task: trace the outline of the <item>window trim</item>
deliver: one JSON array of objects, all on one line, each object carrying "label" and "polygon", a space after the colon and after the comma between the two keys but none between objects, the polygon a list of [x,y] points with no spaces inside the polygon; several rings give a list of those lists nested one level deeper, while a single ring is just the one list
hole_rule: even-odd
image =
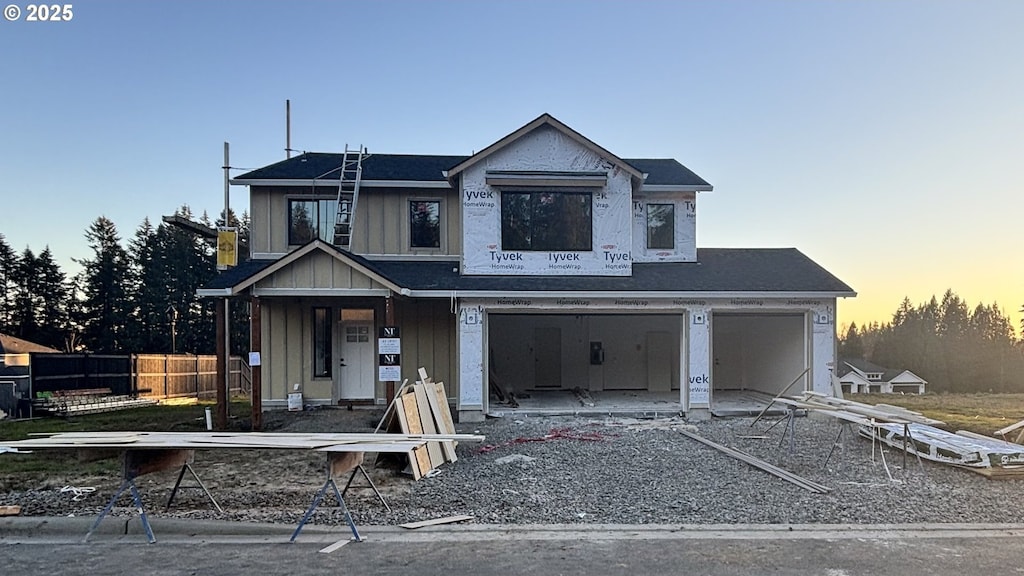
[{"label": "window trim", "polygon": [[[293,237],[292,216],[292,206],[293,202],[315,202],[319,205],[322,202],[326,202],[337,201],[337,196],[332,196],[321,194],[305,195],[298,194],[285,196],[285,233],[287,246],[291,247],[300,246],[309,242],[310,240],[303,242],[296,242]],[[333,230],[328,231],[329,238],[323,238],[317,229],[314,239],[318,238],[328,243],[333,244]],[[313,218],[314,225],[319,226],[319,218]],[[335,219],[337,214],[331,215],[331,220]]]},{"label": "window trim", "polygon": [[[648,250],[676,250],[677,246],[676,237],[676,204],[671,202],[646,202],[644,211],[645,221],[645,235],[646,243],[645,248]],[[671,210],[671,246],[656,246],[652,245],[651,213],[650,209],[652,206],[669,207]]]},{"label": "window trim", "polygon": [[[534,253],[557,252],[594,252],[594,196],[602,190],[588,187],[560,187],[556,188],[548,187],[509,187],[499,189],[498,210],[499,228],[498,235],[499,244],[502,250],[508,252],[529,252]],[[541,194],[570,195],[586,195],[590,202],[589,206],[590,218],[590,236],[587,248],[583,249],[562,248],[552,249],[543,249],[531,248],[527,249],[515,248],[505,248],[504,230],[505,226],[504,212],[505,194]]]},{"label": "window trim", "polygon": [[[412,253],[426,253],[430,254],[443,253],[446,251],[447,241],[446,208],[445,199],[441,197],[413,196],[407,196],[405,200],[406,215],[405,222],[403,229],[404,236],[403,241],[403,247]],[[415,202],[436,202],[438,206],[439,232],[438,247],[418,247],[412,245],[412,237],[411,204]]]}]

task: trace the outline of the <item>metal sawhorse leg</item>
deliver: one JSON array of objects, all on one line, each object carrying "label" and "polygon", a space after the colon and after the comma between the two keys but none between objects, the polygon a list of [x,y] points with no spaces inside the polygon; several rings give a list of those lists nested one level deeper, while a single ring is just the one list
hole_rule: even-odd
[{"label": "metal sawhorse leg", "polygon": [[294,542],[299,535],[304,526],[319,505],[326,493],[328,487],[332,488],[342,510],[345,519],[353,535],[353,539],[358,542],[363,541],[335,480],[342,475],[350,471],[354,472],[361,468],[363,452],[343,452],[337,453],[329,452],[328,457],[326,481],[317,493],[312,503],[303,516],[291,537],[289,542]]},{"label": "metal sawhorse leg", "polygon": [[123,480],[120,486],[106,506],[96,519],[85,536],[83,542],[87,541],[126,490],[130,491],[135,506],[138,512],[149,543],[155,543],[156,539],[151,527],[140,495],[134,481],[139,476],[176,467],[181,467],[183,471],[194,458],[194,451],[185,449],[142,449],[140,450],[126,450],[123,455]]}]

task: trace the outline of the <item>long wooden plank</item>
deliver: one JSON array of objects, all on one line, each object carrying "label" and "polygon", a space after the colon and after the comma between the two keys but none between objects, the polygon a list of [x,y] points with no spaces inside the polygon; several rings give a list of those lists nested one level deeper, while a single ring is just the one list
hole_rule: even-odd
[{"label": "long wooden plank", "polygon": [[397,442],[393,443],[369,443],[339,444],[314,449],[315,451],[326,452],[364,452],[387,453],[406,453],[411,451],[416,448],[423,446],[426,442]]},{"label": "long wooden plank", "polygon": [[[402,396],[402,402],[401,407],[404,414],[404,421],[408,429],[408,434],[420,434],[423,432],[421,423],[419,417],[419,411],[417,406],[415,393],[410,391]],[[420,476],[432,470],[429,454],[425,447],[420,447],[413,450],[416,459],[415,466],[418,468]]]},{"label": "long wooden plank", "polygon": [[722,445],[680,428],[678,432],[692,439],[722,452],[727,455],[745,462],[753,466],[810,491],[821,494],[829,492],[829,488],[797,475],[743,452]]},{"label": "long wooden plank", "polygon": [[443,524],[472,520],[475,516],[467,515],[455,515],[457,516],[452,516],[427,520],[402,524],[398,526],[409,529],[414,529],[422,527]]},{"label": "long wooden plank", "polygon": [[[443,394],[443,383],[432,384],[426,385],[426,398],[437,427],[439,432],[448,433],[453,433],[454,429],[453,424],[446,422],[441,409],[437,391],[439,386]],[[457,461],[455,446],[454,441],[442,441],[441,445],[446,461],[451,462]]]},{"label": "long wooden plank", "polygon": [[[413,390],[416,397],[418,410],[424,433],[429,434],[433,434],[437,432],[435,423],[426,392],[426,384],[415,385]],[[435,442],[428,442],[426,445],[431,464],[431,468],[436,468],[440,466],[445,462],[445,458],[439,443]]]}]

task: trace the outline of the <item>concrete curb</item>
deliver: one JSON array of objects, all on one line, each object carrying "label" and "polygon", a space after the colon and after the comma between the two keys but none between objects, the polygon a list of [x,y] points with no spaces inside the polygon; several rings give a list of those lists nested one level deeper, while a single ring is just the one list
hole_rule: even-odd
[{"label": "concrete curb", "polygon": [[[964,524],[786,525],[645,525],[589,524],[521,525],[449,524],[410,530],[395,526],[358,526],[363,539],[377,542],[467,541],[508,540],[599,540],[772,539],[835,539],[856,538],[891,539],[1024,537],[1024,524]],[[151,525],[158,541],[219,540],[274,542],[288,542],[295,525],[159,518],[151,518]],[[82,541],[95,517],[15,517],[0,519],[0,541]],[[94,533],[90,542],[117,540],[146,542],[139,516],[106,518]],[[347,525],[306,525],[297,541],[305,543],[330,542],[351,537]]]}]

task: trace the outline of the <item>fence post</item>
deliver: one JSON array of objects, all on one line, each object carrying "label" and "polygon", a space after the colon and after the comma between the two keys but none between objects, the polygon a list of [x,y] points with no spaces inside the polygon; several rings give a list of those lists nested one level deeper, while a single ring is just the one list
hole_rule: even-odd
[{"label": "fence post", "polygon": [[200,378],[200,357],[197,353],[195,356],[195,363],[194,361],[195,368],[193,376],[194,386],[194,393],[196,398],[199,399],[200,397],[200,388],[199,384]]}]

